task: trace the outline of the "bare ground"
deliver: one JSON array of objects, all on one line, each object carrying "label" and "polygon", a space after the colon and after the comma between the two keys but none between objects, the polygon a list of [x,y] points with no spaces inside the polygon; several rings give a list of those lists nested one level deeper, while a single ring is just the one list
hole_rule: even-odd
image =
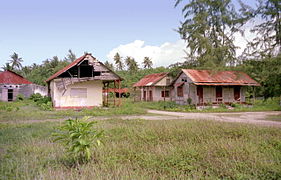
[{"label": "bare ground", "polygon": [[[184,119],[211,120],[225,122],[230,122],[245,123],[266,126],[270,126],[277,127],[281,128],[281,122],[276,121],[272,121],[267,117],[272,116],[281,116],[281,112],[279,111],[256,112],[238,112],[216,113],[194,113],[174,112],[154,110],[149,110],[147,111],[151,115],[136,115],[120,116],[112,117],[114,116],[95,117],[91,117],[90,120],[105,120],[109,119],[116,118],[127,120],[132,119],[157,120],[167,120]],[[68,117],[61,119],[56,119],[34,120],[30,120],[11,122],[13,121],[1,122],[4,123],[11,123],[16,124],[21,123],[25,123],[48,122],[60,122],[64,120],[68,119]]]}]

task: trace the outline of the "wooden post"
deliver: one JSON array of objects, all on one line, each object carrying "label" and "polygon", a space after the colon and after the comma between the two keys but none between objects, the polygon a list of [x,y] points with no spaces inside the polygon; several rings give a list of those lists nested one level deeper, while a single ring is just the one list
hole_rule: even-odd
[{"label": "wooden post", "polygon": [[107,106],[109,106],[108,101],[109,97],[108,99],[109,93],[108,89],[109,83],[107,82],[106,90],[107,92]]},{"label": "wooden post", "polygon": [[166,89],[164,85],[164,101],[165,103],[166,93]]},{"label": "wooden post", "polygon": [[116,105],[116,80],[114,80],[114,108]]},{"label": "wooden post", "polygon": [[121,88],[121,80],[118,80],[118,84],[119,94],[119,101],[118,106],[121,106],[122,101],[121,103],[122,100],[121,97],[121,92],[120,94]]},{"label": "wooden post", "polygon": [[255,102],[255,86],[253,86],[253,105]]}]

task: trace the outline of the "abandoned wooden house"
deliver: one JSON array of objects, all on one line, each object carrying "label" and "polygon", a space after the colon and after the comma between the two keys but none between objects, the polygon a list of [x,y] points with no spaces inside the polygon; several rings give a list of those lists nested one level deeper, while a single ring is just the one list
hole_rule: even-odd
[{"label": "abandoned wooden house", "polygon": [[25,97],[27,98],[31,96],[33,94],[38,93],[42,95],[42,96],[46,96],[47,94],[47,89],[46,87],[35,84],[29,81],[20,75],[12,71],[8,70],[7,71],[1,72],[0,73],[0,101],[12,101],[16,100],[17,96],[17,95],[21,94]]},{"label": "abandoned wooden house", "polygon": [[245,73],[237,71],[220,71],[200,70],[186,69],[182,69],[181,71],[173,82],[172,100],[179,104],[185,104],[189,103],[199,105],[209,104],[232,103],[234,102],[245,103],[245,98],[246,88],[249,86],[260,86],[260,84],[258,83]]},{"label": "abandoned wooden house", "polygon": [[[121,83],[122,78],[120,77],[112,71],[90,54],[89,53],[82,56],[71,63],[67,66],[57,72],[46,80],[48,87],[48,92],[52,99],[53,106],[57,109],[80,108],[88,108],[100,106],[104,105],[108,105],[109,101],[108,92],[107,96],[103,97],[103,89],[108,89],[110,83],[114,83],[114,88],[120,89]],[[114,105],[121,105],[121,99],[116,100],[114,95]]]},{"label": "abandoned wooden house", "polygon": [[172,78],[167,74],[169,73],[154,73],[156,74],[151,74],[144,77],[132,86],[136,89],[140,90],[139,96],[138,100],[147,101],[161,101],[170,100],[171,97],[170,92],[170,85],[172,81]]}]

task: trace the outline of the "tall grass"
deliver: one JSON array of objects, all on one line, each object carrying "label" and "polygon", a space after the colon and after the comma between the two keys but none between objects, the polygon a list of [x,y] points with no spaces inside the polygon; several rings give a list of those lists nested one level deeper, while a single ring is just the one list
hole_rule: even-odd
[{"label": "tall grass", "polygon": [[176,120],[172,121],[123,120],[113,119],[112,120],[100,121],[97,128],[104,129],[107,137],[103,138],[104,145],[96,151],[90,163],[74,167],[69,166],[68,157],[62,152],[62,146],[52,143],[51,134],[59,123],[39,123],[27,125],[0,125],[0,179],[122,179],[235,179],[281,179],[281,133],[280,129],[260,127],[245,125],[207,121]]},{"label": "tall grass", "polygon": [[149,109],[163,110],[181,112],[237,112],[258,111],[281,111],[280,99],[275,97],[276,98],[269,98],[265,100],[259,100],[251,101],[252,105],[248,105],[238,104],[239,103],[232,104],[232,108],[228,109],[226,105],[221,105],[215,108],[213,108],[210,106],[205,106],[203,109],[199,110],[194,107],[196,106],[184,105],[179,105],[172,101],[168,101],[164,102],[165,101],[155,102],[138,102],[138,104],[142,107]]}]

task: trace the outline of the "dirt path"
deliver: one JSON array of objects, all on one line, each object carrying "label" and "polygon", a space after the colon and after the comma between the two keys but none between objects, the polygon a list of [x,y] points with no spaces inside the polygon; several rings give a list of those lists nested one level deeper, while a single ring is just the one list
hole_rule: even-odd
[{"label": "dirt path", "polygon": [[226,122],[231,122],[244,123],[260,125],[267,126],[281,127],[281,120],[280,122],[267,120],[269,115],[280,116],[281,118],[281,112],[276,111],[260,112],[237,112],[217,113],[193,113],[173,112],[164,111],[152,110],[148,110],[148,113],[151,113],[165,115],[177,117],[181,119],[193,119],[208,120],[212,120]]},{"label": "dirt path", "polygon": [[[165,111],[151,110],[146,111],[153,115],[137,115],[119,116],[115,116],[91,117],[90,120],[105,120],[115,118],[127,120],[133,119],[156,120],[169,120],[184,119],[188,120],[189,119],[208,120],[212,120],[224,122],[231,122],[244,123],[260,125],[264,126],[268,126],[281,127],[281,121],[273,121],[267,120],[269,115],[280,116],[281,118],[281,111],[269,112],[238,112],[216,113],[193,113],[173,112]],[[2,123],[10,123],[14,124],[27,123],[52,122],[60,122],[69,118],[68,117],[61,119],[55,119],[33,120],[16,121],[12,121],[0,122]]]}]

